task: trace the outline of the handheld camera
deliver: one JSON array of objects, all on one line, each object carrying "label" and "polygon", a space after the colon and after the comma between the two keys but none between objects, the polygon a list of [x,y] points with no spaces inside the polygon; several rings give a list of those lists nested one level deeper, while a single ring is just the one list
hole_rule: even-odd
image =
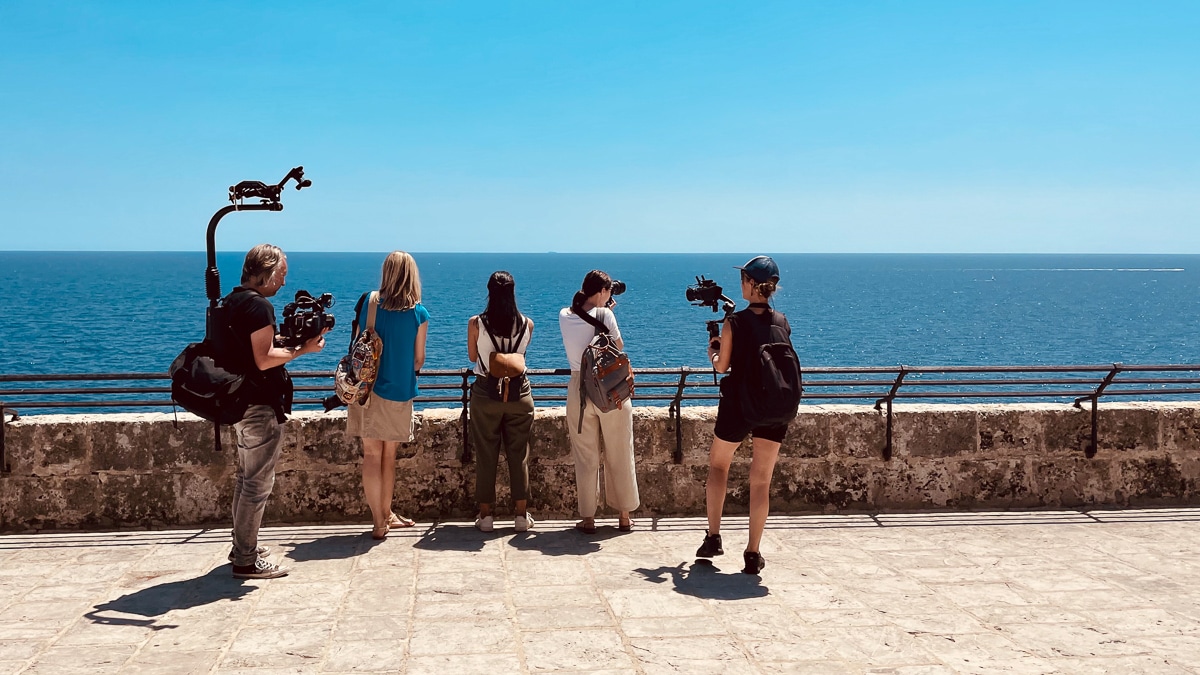
[{"label": "handheld camera", "polygon": [[[726,319],[734,313],[736,306],[734,302],[723,294],[723,289],[713,279],[708,279],[701,275],[696,278],[696,284],[686,287],[686,297],[689,302],[699,306],[711,307],[713,313],[723,310]],[[720,320],[710,320],[705,323],[709,337],[709,345],[714,349],[719,348]]]},{"label": "handheld camera", "polygon": [[[615,296],[623,294],[627,288],[626,284],[622,281],[618,280],[612,280],[611,295]],[[615,303],[614,297],[610,297],[606,304],[607,307],[612,307]]]},{"label": "handheld camera", "polygon": [[305,290],[298,290],[295,296],[295,301],[287,304],[283,311],[283,317],[277,339],[279,346],[287,348],[295,348],[307,341],[322,334],[327,329],[332,329],[335,324],[335,316],[324,311],[335,304],[334,296],[330,293],[325,293],[315,298]]}]

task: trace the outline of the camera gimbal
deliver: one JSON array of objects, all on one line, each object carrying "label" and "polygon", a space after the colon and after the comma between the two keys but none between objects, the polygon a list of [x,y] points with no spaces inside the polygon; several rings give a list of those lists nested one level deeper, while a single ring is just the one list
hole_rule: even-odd
[{"label": "camera gimbal", "polygon": [[[206,233],[207,265],[205,272],[205,280],[206,294],[209,301],[208,319],[211,319],[212,313],[217,307],[221,294],[219,273],[216,262],[215,233],[218,224],[224,216],[235,211],[282,211],[281,192],[289,180],[295,180],[297,190],[312,186],[311,181],[304,178],[303,166],[297,166],[287,173],[278,184],[269,185],[259,181],[242,181],[229,188],[229,199],[232,204],[219,209],[210,220]],[[206,334],[210,339],[213,327],[211,320],[206,320]],[[242,204],[244,199],[261,198],[260,203]]]}]

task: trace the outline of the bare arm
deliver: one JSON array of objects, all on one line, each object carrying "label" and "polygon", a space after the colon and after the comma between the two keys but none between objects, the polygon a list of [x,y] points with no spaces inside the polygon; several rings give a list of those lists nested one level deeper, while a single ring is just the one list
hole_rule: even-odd
[{"label": "bare arm", "polygon": [[265,326],[251,334],[251,345],[254,357],[255,363],[259,370],[264,370],[283,365],[303,354],[320,352],[324,345],[324,333],[307,341],[297,349],[292,349],[274,346],[275,330],[274,326]]},{"label": "bare arm", "polygon": [[723,322],[720,335],[719,346],[719,350],[714,350],[710,345],[708,351],[708,355],[713,364],[715,370],[720,373],[725,373],[729,368],[731,361],[732,354],[733,332],[732,327],[728,319]]},{"label": "bare arm", "polygon": [[479,359],[478,347],[478,339],[479,335],[478,316],[472,316],[468,322],[467,348],[469,360],[474,363]]},{"label": "bare arm", "polygon": [[414,349],[414,371],[420,371],[424,364],[426,356],[426,340],[427,336],[428,322],[424,322],[418,329],[415,340]]}]

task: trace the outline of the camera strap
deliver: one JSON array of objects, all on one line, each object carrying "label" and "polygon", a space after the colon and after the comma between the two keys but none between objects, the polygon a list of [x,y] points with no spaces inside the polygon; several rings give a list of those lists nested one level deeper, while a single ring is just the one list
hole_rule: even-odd
[{"label": "camera strap", "polygon": [[598,334],[608,334],[609,330],[601,321],[594,317],[589,312],[585,311],[581,313],[577,313],[577,315],[586,322],[595,327]]}]

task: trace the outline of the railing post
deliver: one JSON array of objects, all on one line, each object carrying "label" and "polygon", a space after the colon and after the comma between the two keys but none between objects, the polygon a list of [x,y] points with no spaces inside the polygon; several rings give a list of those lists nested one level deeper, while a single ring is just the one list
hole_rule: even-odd
[{"label": "railing post", "polygon": [[885,397],[876,401],[875,409],[880,411],[880,406],[886,403],[886,432],[885,445],[882,451],[882,457],[885,461],[889,461],[892,457],[893,445],[893,401],[898,391],[901,387],[908,370],[907,366],[901,365],[898,375],[889,392]]},{"label": "railing post", "polygon": [[1085,449],[1085,457],[1093,459],[1098,449],[1098,399],[1123,369],[1123,364],[1118,362],[1113,364],[1111,369],[1106,375],[1103,381],[1098,385],[1096,390],[1089,396],[1077,398],[1073,404],[1075,408],[1081,409],[1080,403],[1085,400],[1091,400],[1091,432],[1090,443]]},{"label": "railing post", "polygon": [[669,417],[673,420],[675,429],[676,443],[675,449],[673,455],[673,462],[676,464],[683,464],[682,435],[681,403],[687,377],[690,371],[688,367],[681,367],[679,380],[676,393],[669,406]]},{"label": "railing post", "polygon": [[[0,403],[0,474],[7,474],[11,472],[11,468],[8,462],[6,451],[5,430],[8,421],[5,417],[7,412],[2,403]],[[16,418],[14,413],[14,420]]]},{"label": "railing post", "polygon": [[461,391],[461,399],[462,411],[460,415],[460,420],[462,428],[462,445],[461,462],[465,464],[473,461],[473,456],[469,441],[469,417],[470,385],[469,381],[471,370],[466,368],[460,368],[460,374],[462,378]]}]

